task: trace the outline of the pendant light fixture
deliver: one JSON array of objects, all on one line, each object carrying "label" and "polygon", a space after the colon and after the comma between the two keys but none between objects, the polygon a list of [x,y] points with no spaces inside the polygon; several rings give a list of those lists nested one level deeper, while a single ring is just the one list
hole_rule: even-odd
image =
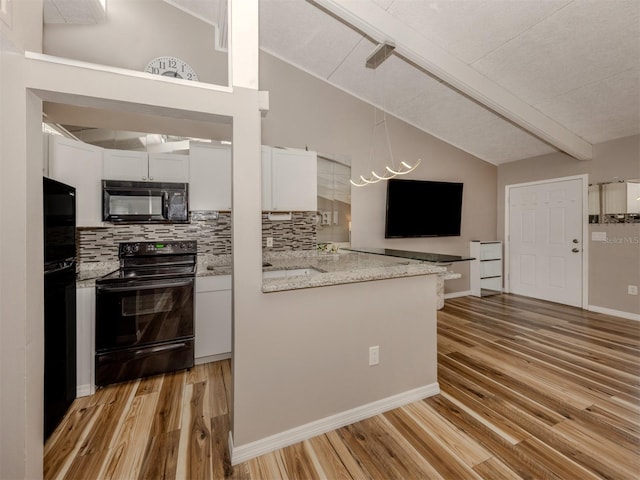
[{"label": "pendant light fixture", "polygon": [[[413,166],[403,161],[397,166],[392,152],[386,118],[384,90],[383,84],[382,120],[378,121],[377,116],[378,109],[374,104],[374,120],[369,158],[369,165],[373,164],[374,143],[376,136],[376,130],[381,126],[384,130],[384,134],[387,148],[392,165],[386,165],[382,174],[375,173],[375,170],[371,170],[371,174],[367,177],[360,175],[357,182],[351,179],[350,182],[353,186],[360,187],[386,180],[393,178],[399,175],[404,175],[409,173],[416,169],[421,162],[421,159],[417,159]],[[395,47],[392,43],[386,42],[378,45],[374,51],[367,57],[365,67],[375,70],[385,60],[391,55]],[[374,81],[374,90],[375,88],[375,79]]]}]

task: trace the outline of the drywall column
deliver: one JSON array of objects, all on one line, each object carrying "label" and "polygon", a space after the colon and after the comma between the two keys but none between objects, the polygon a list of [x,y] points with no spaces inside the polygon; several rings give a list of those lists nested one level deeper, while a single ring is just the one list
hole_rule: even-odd
[{"label": "drywall column", "polygon": [[0,94],[1,98],[0,119],[0,269],[0,478],[12,479],[27,478],[31,479],[42,478],[43,430],[43,296],[42,203],[42,141],[30,141],[41,138],[42,101],[26,91],[23,76],[23,54],[10,47],[5,38],[0,38]]},{"label": "drywall column", "polygon": [[[261,175],[261,118],[259,110],[258,85],[258,59],[259,43],[258,0],[230,1],[230,46],[231,60],[230,77],[237,108],[233,118],[232,199],[233,285],[233,379],[234,383],[231,429],[234,436],[236,425],[236,399],[252,394],[246,390],[238,393],[235,388],[246,373],[242,368],[236,368],[236,357],[245,355],[237,331],[249,328],[256,314],[258,297],[261,293],[262,268]],[[255,408],[259,408],[258,403],[254,403]]]}]

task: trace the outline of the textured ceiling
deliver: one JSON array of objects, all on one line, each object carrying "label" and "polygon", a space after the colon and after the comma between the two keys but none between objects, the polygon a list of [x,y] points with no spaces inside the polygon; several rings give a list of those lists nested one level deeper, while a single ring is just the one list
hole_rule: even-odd
[{"label": "textured ceiling", "polygon": [[[640,1],[630,0],[369,0],[411,29],[548,117],[590,143],[596,143],[640,133]],[[263,50],[320,77],[360,98],[383,107],[390,113],[441,139],[494,164],[498,164],[556,151],[552,147],[394,54],[374,72],[365,68],[365,60],[380,39],[372,40],[327,13],[312,2],[299,0],[260,0],[260,45]]]},{"label": "textured ceiling", "polygon": [[[383,9],[388,16],[433,45],[445,50],[453,58],[543,115],[551,123],[559,124],[577,136],[592,144],[640,133],[640,0],[339,0],[341,4],[357,3]],[[260,0],[260,45],[261,49],[330,83],[465,151],[496,165],[556,151],[553,147],[395,54],[374,71],[365,68],[365,60],[379,42],[394,38],[370,38],[331,15],[311,0]],[[217,25],[224,0],[164,0],[204,20]],[[71,8],[83,3],[76,0],[46,0],[45,7],[53,3]]]}]

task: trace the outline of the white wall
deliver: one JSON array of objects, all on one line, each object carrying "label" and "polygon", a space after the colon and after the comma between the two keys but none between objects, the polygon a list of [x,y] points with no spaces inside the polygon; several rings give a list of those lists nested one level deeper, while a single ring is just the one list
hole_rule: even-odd
[{"label": "white wall", "polygon": [[189,64],[195,71],[200,81],[220,85],[228,85],[227,54],[214,49],[215,31],[213,26],[190,15],[161,0],[108,0],[107,5],[107,17],[105,23],[93,25],[44,24],[44,53],[105,65],[130,69],[136,71],[143,71],[149,61],[160,56],[175,56]]},{"label": "white wall", "polygon": [[0,20],[0,479],[37,478],[42,476],[43,349],[42,222],[28,220],[41,217],[42,204],[41,169],[42,141],[30,142],[32,138],[40,139],[41,106],[39,100],[27,93],[24,87],[22,52],[25,48],[39,50],[41,43],[42,2],[35,0],[13,3],[9,23]]}]

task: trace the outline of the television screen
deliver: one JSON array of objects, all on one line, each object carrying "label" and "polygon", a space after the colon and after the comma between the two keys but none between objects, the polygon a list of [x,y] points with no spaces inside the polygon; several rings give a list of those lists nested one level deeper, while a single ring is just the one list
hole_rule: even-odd
[{"label": "television screen", "polygon": [[463,184],[459,183],[428,181],[392,179],[388,181],[385,230],[385,238],[448,236],[460,236],[461,219]]}]

